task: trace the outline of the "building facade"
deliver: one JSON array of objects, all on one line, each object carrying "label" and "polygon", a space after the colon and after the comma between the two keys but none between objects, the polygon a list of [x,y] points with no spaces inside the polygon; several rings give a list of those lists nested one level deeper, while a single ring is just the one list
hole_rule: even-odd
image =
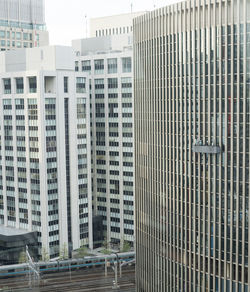
[{"label": "building facade", "polygon": [[124,241],[128,241],[132,247],[134,244],[134,155],[133,132],[133,78],[131,36],[109,36],[103,38],[98,46],[99,38],[87,39],[73,41],[73,47],[78,53],[76,64],[76,71],[83,72],[88,76],[90,88],[92,163],[93,216],[102,216],[105,236],[105,240],[112,245],[122,248]]},{"label": "building facade", "polygon": [[42,46],[48,45],[49,42],[48,33],[46,30],[45,21],[44,4],[44,0],[0,0],[0,50],[2,51],[19,48],[26,48]]},{"label": "building facade", "polygon": [[91,191],[90,118],[89,107],[89,97],[86,90],[89,86],[86,74],[75,72],[74,67],[75,54],[71,48],[65,47],[45,47],[5,52],[0,54],[0,83],[0,134],[1,140],[0,179],[0,225],[31,231],[38,231],[39,251],[43,256],[44,252],[52,257],[59,256],[61,249],[66,249],[70,252],[82,245],[87,245],[92,249],[92,218]]},{"label": "building facade", "polygon": [[138,16],[143,14],[146,12],[132,12],[130,13],[126,13],[118,15],[114,15],[110,16],[94,18],[90,19],[90,38],[104,36],[116,35],[120,35],[131,34],[133,29],[133,19]]},{"label": "building facade", "polygon": [[134,20],[135,123],[136,239],[136,267],[137,291],[249,291],[250,281],[249,256],[250,252],[249,237],[249,211],[250,83],[250,2],[246,0],[204,0],[183,2],[156,10]]}]

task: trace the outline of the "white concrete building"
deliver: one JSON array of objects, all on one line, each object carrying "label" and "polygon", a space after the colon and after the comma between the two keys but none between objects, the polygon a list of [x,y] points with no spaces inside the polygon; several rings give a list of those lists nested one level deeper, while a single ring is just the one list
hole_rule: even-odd
[{"label": "white concrete building", "polygon": [[78,248],[84,244],[92,248],[92,216],[91,193],[91,166],[90,143],[89,96],[87,90],[90,84],[84,72],[75,72],[74,63],[75,56],[72,49],[68,47],[45,47],[5,52],[0,53],[0,170],[0,221],[2,225],[28,230],[39,230],[39,242],[53,258],[58,256],[61,248],[67,246],[70,250]]},{"label": "white concrete building", "polygon": [[131,13],[121,14],[119,15],[115,15],[103,17],[94,18],[90,19],[90,38],[95,37],[105,36],[112,35],[118,35],[131,34],[133,29],[133,19],[136,17],[141,15],[145,13],[146,12],[133,12]]},{"label": "white concrete building", "polygon": [[38,230],[40,245],[53,257],[59,256],[60,249],[67,247],[70,251],[78,248],[82,245],[93,247],[92,219],[101,215],[107,241],[123,245],[124,240],[134,244],[134,185],[133,102],[132,34],[128,33],[123,35],[107,36],[73,41],[73,48],[63,47],[46,47],[4,52],[0,53],[0,211],[0,224],[30,231]]},{"label": "white concrete building", "polygon": [[13,49],[18,48],[28,48],[33,47],[44,46],[48,45],[49,41],[48,33],[46,29],[45,22],[45,13],[44,0],[0,0],[0,49],[1,51]]},{"label": "white concrete building", "polygon": [[132,246],[134,243],[134,158],[133,154],[134,150],[133,137],[133,98],[132,35],[120,35],[118,36],[110,36],[73,41],[73,47],[78,54],[75,65],[76,71],[85,72],[88,76],[90,87],[92,146],[92,176],[93,183],[92,187],[93,195],[93,208],[94,216],[102,216],[105,233],[108,242],[123,245],[124,240],[129,242]]}]

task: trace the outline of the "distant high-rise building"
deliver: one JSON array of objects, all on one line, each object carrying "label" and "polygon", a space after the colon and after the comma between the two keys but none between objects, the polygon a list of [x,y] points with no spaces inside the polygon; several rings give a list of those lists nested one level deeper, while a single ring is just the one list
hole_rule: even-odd
[{"label": "distant high-rise building", "polygon": [[0,152],[0,224],[6,226],[29,231],[38,231],[38,239],[40,247],[40,254],[47,253],[52,257],[57,257],[62,249],[70,251],[86,244],[92,249],[92,216],[90,134],[88,79],[84,72],[75,72],[75,55],[71,47],[44,47],[4,52],[0,54]]},{"label": "distant high-rise building", "polygon": [[42,46],[48,45],[49,41],[48,33],[45,25],[44,0],[0,0],[0,49],[1,51],[19,48],[26,48]]},{"label": "distant high-rise building", "polygon": [[134,19],[134,31],[135,145],[136,250],[136,269],[137,291],[214,291],[223,292],[236,291],[247,292],[250,288],[249,257],[250,253],[249,230],[250,106],[250,0],[226,0],[208,1],[202,0],[183,2],[162,8]]},{"label": "distant high-rise building", "polygon": [[90,90],[92,153],[92,180],[93,202],[93,216],[102,216],[103,220],[103,229],[107,242],[122,247],[124,241],[128,241],[132,247],[134,243],[134,165],[133,120],[133,105],[134,101],[133,96],[132,35],[122,35],[117,36],[107,36],[73,41],[73,48],[77,51],[76,66],[76,71],[81,71],[88,75]]}]

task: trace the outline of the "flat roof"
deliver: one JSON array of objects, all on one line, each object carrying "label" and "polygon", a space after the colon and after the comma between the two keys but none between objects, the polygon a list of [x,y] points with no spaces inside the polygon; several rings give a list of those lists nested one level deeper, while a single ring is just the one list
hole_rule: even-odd
[{"label": "flat roof", "polygon": [[31,232],[23,229],[19,229],[11,227],[7,227],[2,225],[0,225],[0,235],[9,236],[10,236],[22,235],[27,234]]}]

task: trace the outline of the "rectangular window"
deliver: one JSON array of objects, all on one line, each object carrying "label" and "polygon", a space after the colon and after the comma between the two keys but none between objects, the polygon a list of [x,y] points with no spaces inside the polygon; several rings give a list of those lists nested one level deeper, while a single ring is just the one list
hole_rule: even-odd
[{"label": "rectangular window", "polygon": [[118,79],[116,78],[108,78],[108,86],[109,90],[111,88],[118,88]]},{"label": "rectangular window", "polygon": [[0,33],[0,38],[5,38],[5,31],[1,30]]},{"label": "rectangular window", "polygon": [[64,77],[64,93],[68,93],[68,77]]},{"label": "rectangular window", "polygon": [[23,40],[29,40],[29,36],[28,33],[23,33]]},{"label": "rectangular window", "polygon": [[127,58],[122,58],[122,72],[124,73],[128,73],[132,71],[132,68],[131,57],[125,57]]},{"label": "rectangular window", "polygon": [[122,82],[121,87],[124,88],[132,88],[132,78],[130,77],[124,77],[122,78],[121,79],[121,84]]},{"label": "rectangular window", "polygon": [[4,90],[4,94],[11,94],[11,79],[9,78],[5,78],[7,79],[3,79]]},{"label": "rectangular window", "polygon": [[[17,110],[20,109],[24,109],[24,99],[15,99],[15,105]],[[25,137],[21,137],[24,138],[25,140]],[[31,140],[31,137],[30,138]]]},{"label": "rectangular window", "polygon": [[103,74],[104,72],[104,60],[102,59],[97,59],[99,60],[94,60],[95,69],[95,73],[98,74]]},{"label": "rectangular window", "polygon": [[78,72],[79,70],[79,66],[78,61],[75,61],[75,71]]},{"label": "rectangular window", "polygon": [[96,116],[97,118],[104,117],[105,117],[105,107],[104,103],[98,103],[95,105],[96,109]]},{"label": "rectangular window", "polygon": [[85,93],[86,91],[86,78],[84,77],[77,77],[76,80],[76,93]]},{"label": "rectangular window", "polygon": [[109,93],[108,96],[108,98],[118,98],[118,93]]},{"label": "rectangular window", "polygon": [[118,117],[118,103],[109,103],[108,108],[109,106],[109,117]]},{"label": "rectangular window", "polygon": [[111,58],[113,59],[109,59],[107,60],[108,64],[108,74],[115,73],[117,73],[117,59],[115,58]]},{"label": "rectangular window", "polygon": [[16,80],[16,93],[19,94],[23,93],[24,91],[24,87],[23,78],[18,78],[14,79]]},{"label": "rectangular window", "polygon": [[104,89],[104,79],[95,79],[95,89]]},{"label": "rectangular window", "polygon": [[16,38],[17,40],[21,40],[21,32],[16,32]]},{"label": "rectangular window", "polygon": [[82,70],[83,72],[87,72],[91,71],[91,61],[89,60],[84,60],[86,61],[82,61]]},{"label": "rectangular window", "polygon": [[36,77],[30,77],[28,78],[29,82],[29,92],[32,93],[36,93],[37,91],[37,81]]},{"label": "rectangular window", "polygon": [[82,119],[86,118],[86,99],[84,98],[77,98],[77,117],[78,119]]}]

